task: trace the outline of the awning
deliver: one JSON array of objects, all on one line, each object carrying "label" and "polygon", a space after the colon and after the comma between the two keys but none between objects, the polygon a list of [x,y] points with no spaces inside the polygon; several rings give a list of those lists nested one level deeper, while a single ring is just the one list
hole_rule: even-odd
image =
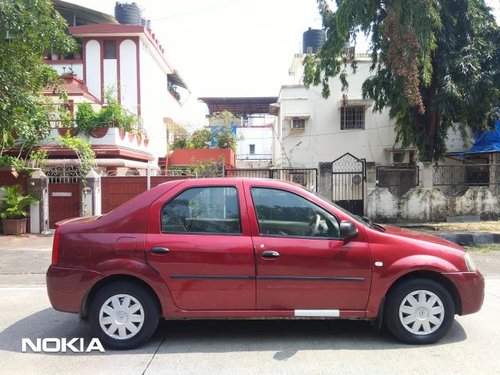
[{"label": "awning", "polygon": [[174,70],[174,72],[170,74],[167,74],[167,79],[173,84],[179,87],[181,87],[189,91],[189,89],[187,85],[182,78],[177,70]]},{"label": "awning", "polygon": [[310,118],[310,114],[302,113],[297,113],[295,114],[287,114],[283,117],[286,119],[295,118],[306,119]]},{"label": "awning", "polygon": [[346,107],[358,107],[362,106],[367,108],[371,106],[372,105],[372,101],[371,100],[359,99],[348,99],[344,100],[339,100],[338,103],[338,109],[340,109]]}]

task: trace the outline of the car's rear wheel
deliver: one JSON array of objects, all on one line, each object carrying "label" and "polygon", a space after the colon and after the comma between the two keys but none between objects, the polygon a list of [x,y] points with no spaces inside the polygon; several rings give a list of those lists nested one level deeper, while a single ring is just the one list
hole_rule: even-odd
[{"label": "car's rear wheel", "polygon": [[403,342],[411,344],[428,344],[433,343],[441,339],[450,329],[454,319],[455,309],[453,300],[447,289],[437,282],[429,279],[411,279],[403,282],[395,287],[388,295],[384,317],[384,322],[389,331],[398,339]]},{"label": "car's rear wheel", "polygon": [[106,347],[116,349],[130,349],[139,346],[150,338],[155,331],[157,326],[159,317],[157,304],[150,291],[143,287],[131,282],[118,282],[106,286],[99,290],[91,303],[89,313],[90,323],[92,331],[101,341]]}]

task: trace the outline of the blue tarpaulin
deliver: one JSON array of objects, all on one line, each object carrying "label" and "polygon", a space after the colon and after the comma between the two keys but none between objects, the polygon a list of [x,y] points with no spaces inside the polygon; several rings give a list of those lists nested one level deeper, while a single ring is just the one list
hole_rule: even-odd
[{"label": "blue tarpaulin", "polygon": [[487,131],[480,133],[474,133],[474,144],[467,153],[479,153],[500,152],[500,120],[497,120],[495,124],[495,129]]}]

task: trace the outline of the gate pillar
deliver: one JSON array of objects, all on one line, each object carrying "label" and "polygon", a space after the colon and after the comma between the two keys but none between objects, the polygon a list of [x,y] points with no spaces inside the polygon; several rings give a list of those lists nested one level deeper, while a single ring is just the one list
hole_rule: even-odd
[{"label": "gate pillar", "polygon": [[332,162],[319,162],[319,170],[318,193],[324,197],[332,199],[333,188],[332,173]]},{"label": "gate pillar", "polygon": [[30,233],[42,233],[48,231],[49,227],[49,210],[48,181],[48,177],[40,170],[35,170],[28,180],[28,193],[37,199],[37,202],[30,204]]},{"label": "gate pillar", "polygon": [[433,166],[431,162],[422,162],[420,165],[420,169],[422,174],[422,178],[420,182],[420,187],[428,189],[432,189],[433,187]]},{"label": "gate pillar", "polygon": [[82,213],[84,216],[89,215],[101,215],[102,211],[102,202],[101,177],[96,171],[92,169],[88,173],[85,177],[86,181],[86,187],[83,188],[82,195]]}]

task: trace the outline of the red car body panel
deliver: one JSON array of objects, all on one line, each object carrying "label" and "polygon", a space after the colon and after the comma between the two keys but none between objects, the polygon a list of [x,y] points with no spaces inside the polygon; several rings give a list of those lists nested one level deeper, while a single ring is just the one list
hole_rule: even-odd
[{"label": "red car body panel", "polygon": [[[339,316],[346,318],[376,318],[388,290],[401,278],[413,272],[430,272],[448,280],[457,290],[462,315],[480,310],[484,296],[484,280],[481,273],[468,271],[464,259],[464,250],[455,244],[428,235],[387,226],[384,231],[372,228],[330,203],[294,184],[273,180],[227,178],[182,180],[165,183],[142,194],[104,216],[66,221],[60,224],[57,235],[58,253],[47,274],[47,286],[51,304],[58,310],[72,312],[84,312],[88,297],[97,285],[111,277],[125,277],[134,278],[148,285],[158,298],[164,318],[224,318],[293,317],[296,309],[339,310]],[[359,233],[349,240],[261,235],[252,196],[253,187],[283,190],[300,196],[334,215],[340,221],[351,221]],[[241,234],[161,233],[161,210],[165,204],[189,188],[214,186],[236,188],[240,217]],[[277,251],[280,256],[275,259],[264,258],[262,253],[267,250]],[[152,249],[157,247],[168,249],[164,254],[153,253]]]}]

